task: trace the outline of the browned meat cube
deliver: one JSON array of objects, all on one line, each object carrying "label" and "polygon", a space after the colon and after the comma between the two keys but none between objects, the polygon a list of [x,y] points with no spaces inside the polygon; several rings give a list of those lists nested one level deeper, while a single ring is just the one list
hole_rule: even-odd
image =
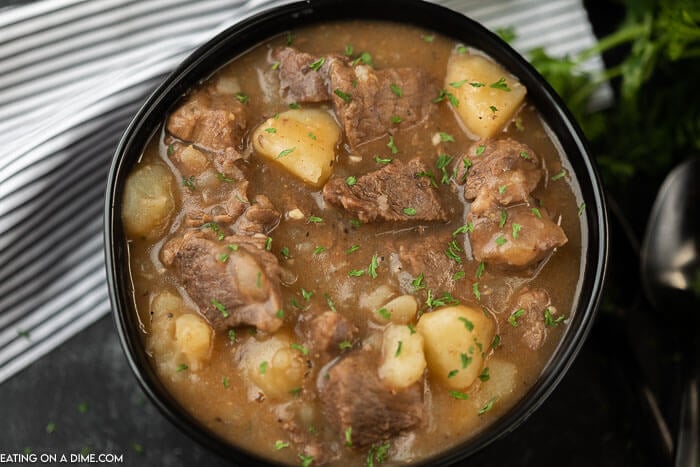
[{"label": "browned meat cube", "polygon": [[377,374],[377,356],[368,351],[361,350],[353,353],[342,359],[329,370],[320,393],[324,414],[336,431],[342,436],[346,429],[351,428],[353,447],[364,448],[375,443],[386,440],[403,432],[419,426],[423,421],[425,416],[422,398],[422,385],[417,383],[403,390],[393,391],[382,384]]},{"label": "browned meat cube", "polygon": [[[363,65],[352,67],[340,61],[334,61],[330,68],[330,84],[334,108],[343,127],[350,145],[354,147],[385,135],[392,128],[401,129],[408,128],[425,120],[435,107],[431,100],[437,93],[437,89],[431,78],[424,70],[415,68],[400,68],[380,70],[376,71],[370,67]],[[400,123],[393,122],[401,119]]]},{"label": "browned meat cube", "polygon": [[523,341],[531,350],[536,350],[542,347],[545,341],[547,332],[544,317],[545,309],[549,308],[552,315],[556,314],[556,310],[550,306],[550,298],[548,293],[543,289],[535,289],[531,290],[525,289],[518,295],[515,307],[508,316],[510,325],[515,326],[519,331]]},{"label": "browned meat cube", "polygon": [[428,170],[424,163],[418,159],[414,159],[405,164],[397,159],[385,167],[359,177],[354,185],[349,186],[343,178],[333,178],[324,186],[323,197],[327,202],[345,209],[365,223],[379,221],[447,221],[447,215],[438,198],[437,192],[427,177],[416,176]]},{"label": "browned meat cube", "polygon": [[350,321],[342,315],[336,312],[326,311],[315,317],[309,322],[306,334],[311,348],[314,354],[322,363],[327,361],[339,354],[345,349],[340,347],[344,344],[349,346],[356,335],[358,331],[357,327]]},{"label": "browned meat cube", "polygon": [[280,287],[281,268],[276,257],[272,254],[264,250],[265,237],[229,236],[217,241],[210,238],[207,233],[200,231],[190,231],[183,236],[169,241],[160,253],[164,264],[172,268],[189,296],[198,305],[201,312],[215,329],[222,330],[241,325],[251,325],[263,331],[274,332],[282,325],[282,319],[277,316],[277,311],[281,308]]},{"label": "browned meat cube", "polygon": [[212,85],[198,90],[189,95],[183,104],[172,113],[167,121],[166,129],[169,133],[183,141],[189,142],[200,148],[217,152],[229,150],[236,152],[235,148],[240,145],[242,136],[246,126],[246,112],[245,107],[234,95],[218,94]]},{"label": "browned meat cube", "polygon": [[[271,55],[272,59],[279,62],[278,72],[280,81],[280,95],[283,100],[288,103],[322,102],[330,99],[329,84],[329,66],[336,58],[331,56],[325,57],[315,57],[307,53],[299,51],[292,47],[281,47],[273,50]],[[312,67],[313,64],[320,65]]]},{"label": "browned meat cube", "polygon": [[546,209],[539,209],[536,214],[528,205],[518,205],[512,207],[499,209],[493,208],[483,213],[477,214],[470,211],[467,217],[467,222],[473,224],[473,232],[469,234],[473,254],[476,259],[504,269],[524,269],[535,265],[554,249],[563,245],[567,242],[567,238],[561,227],[552,221],[547,215]]},{"label": "browned meat cube", "polygon": [[267,234],[279,224],[282,215],[272,203],[266,195],[259,195],[255,197],[255,202],[246,209],[244,213],[233,226],[233,230],[239,235]]}]

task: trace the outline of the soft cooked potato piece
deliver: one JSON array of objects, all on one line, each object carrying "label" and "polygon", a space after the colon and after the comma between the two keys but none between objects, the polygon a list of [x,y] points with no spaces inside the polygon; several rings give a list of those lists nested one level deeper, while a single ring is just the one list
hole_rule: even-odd
[{"label": "soft cooked potato piece", "polygon": [[191,145],[189,145],[180,152],[179,157],[182,166],[181,169],[186,175],[198,175],[206,169],[208,165],[208,158],[200,151],[195,148]]},{"label": "soft cooked potato piece", "polygon": [[454,53],[449,59],[445,81],[445,89],[457,98],[458,104],[454,107],[462,122],[469,131],[481,138],[488,138],[500,131],[512,118],[524,100],[526,93],[526,89],[518,80],[500,65],[480,55],[475,55]]},{"label": "soft cooked potato piece", "polygon": [[301,109],[299,110],[289,110],[267,120],[256,129],[253,135],[254,148],[259,154],[268,159],[279,163],[292,173],[311,185],[318,187],[323,185],[331,175],[332,164],[335,157],[335,147],[338,143],[340,138],[340,130],[335,121],[328,112],[316,109]]},{"label": "soft cooked potato piece", "polygon": [[479,375],[481,371],[486,352],[494,336],[495,326],[493,320],[485,315],[481,310],[459,305],[440,309],[429,313],[423,314],[417,324],[417,330],[424,338],[424,348],[429,371],[439,380],[451,388],[458,389],[464,389],[471,385]]},{"label": "soft cooked potato piece", "polygon": [[277,334],[263,340],[251,339],[247,341],[244,356],[242,361],[250,378],[264,393],[267,397],[277,399],[291,398],[293,389],[301,388],[304,371],[304,364],[301,352],[291,347],[292,341],[286,334]]},{"label": "soft cooked potato piece", "polygon": [[378,370],[379,376],[386,384],[396,389],[408,387],[422,378],[426,365],[423,349],[423,336],[405,325],[399,325],[391,324],[384,330],[382,344],[382,359]]},{"label": "soft cooked potato piece", "polygon": [[138,236],[153,239],[164,233],[174,212],[173,177],[170,171],[166,167],[156,164],[148,164],[140,167],[130,174],[125,183],[122,210],[122,217],[127,235]]},{"label": "soft cooked potato piece", "polygon": [[475,394],[474,403],[477,407],[482,407],[492,400],[505,401],[515,392],[516,384],[517,368],[515,364],[504,360],[491,357],[487,363],[489,379],[481,384],[479,391]]},{"label": "soft cooked potato piece", "polygon": [[373,313],[373,318],[376,322],[384,324],[391,322],[397,324],[407,324],[414,321],[417,311],[418,305],[416,299],[411,295],[402,295],[392,299],[379,308],[380,312]]},{"label": "soft cooked potato piece", "polygon": [[196,314],[190,313],[186,313],[178,317],[175,321],[175,336],[177,345],[189,368],[195,371],[199,369],[205,361],[209,358],[211,350],[213,337],[213,330],[205,320]]}]

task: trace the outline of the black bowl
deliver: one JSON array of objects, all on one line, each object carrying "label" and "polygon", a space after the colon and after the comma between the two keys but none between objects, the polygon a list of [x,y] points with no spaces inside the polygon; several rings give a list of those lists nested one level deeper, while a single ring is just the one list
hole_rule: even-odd
[{"label": "black bowl", "polygon": [[131,367],[144,390],[159,409],[178,426],[195,439],[234,462],[259,464],[263,460],[240,447],[232,446],[207,430],[180,406],[159,381],[141,342],[138,318],[131,295],[132,291],[127,265],[128,254],[120,216],[121,195],[126,177],[170,109],[186,91],[227,62],[269,38],[289,30],[322,22],[352,19],[382,20],[405,23],[434,30],[487,53],[520,79],[527,88],[529,100],[534,103],[562,146],[579,182],[585,208],[587,228],[583,230],[585,252],[583,281],[570,323],[556,351],[527,395],[498,420],[468,441],[424,461],[428,465],[448,464],[463,459],[513,430],[540,406],[562,378],[580,349],[590,329],[600,300],[606,268],[608,241],[608,225],[601,185],[593,160],[580,130],[561,100],[530,64],[500,38],[469,18],[443,7],[418,0],[311,0],[274,8],[238,23],[218,35],[191,54],[151,95],[129,125],[116,151],[110,171],[106,195],[105,216],[105,248],[110,296],[121,343]]}]

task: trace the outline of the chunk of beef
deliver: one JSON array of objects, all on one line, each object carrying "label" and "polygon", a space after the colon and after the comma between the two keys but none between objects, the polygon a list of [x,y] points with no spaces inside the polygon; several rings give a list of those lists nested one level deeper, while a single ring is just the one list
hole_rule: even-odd
[{"label": "chunk of beef", "polygon": [[423,421],[425,416],[422,398],[422,385],[417,383],[403,390],[393,391],[382,384],[377,374],[377,358],[372,352],[361,350],[352,353],[342,359],[329,370],[320,390],[320,396],[323,406],[323,413],[338,433],[342,435],[347,428],[352,428],[352,447],[364,448],[374,443],[386,440],[401,433],[419,426]]},{"label": "chunk of beef", "polygon": [[[525,201],[538,184],[542,176],[541,162],[533,150],[524,144],[508,138],[500,140],[488,140],[475,143],[468,152],[467,156],[472,163],[466,178],[465,193],[465,198],[469,200],[477,198],[473,206],[473,210],[480,211],[487,209],[493,204],[508,205]],[[458,172],[458,181],[463,179]]]},{"label": "chunk of beef", "polygon": [[454,284],[453,276],[462,267],[455,260],[448,257],[445,253],[450,247],[453,253],[464,259],[463,246],[460,242],[448,235],[442,238],[432,235],[421,235],[420,239],[399,243],[399,257],[402,267],[414,278],[423,273],[423,283],[430,284],[436,293],[451,289]]},{"label": "chunk of beef", "polygon": [[506,208],[493,208],[485,212],[476,214],[470,210],[466,221],[473,223],[473,231],[469,235],[473,254],[476,259],[504,269],[524,269],[534,266],[555,248],[562,246],[567,242],[567,238],[561,227],[551,220],[548,216],[546,210],[542,208],[535,212],[529,207],[525,205],[519,205]]},{"label": "chunk of beef", "polygon": [[396,160],[381,169],[359,177],[354,185],[350,186],[341,178],[330,179],[324,187],[323,196],[328,203],[344,208],[363,222],[371,222],[384,220],[393,221],[446,221],[447,215],[439,201],[436,191],[427,177],[420,177],[416,175],[429,169],[418,159],[414,159],[405,164]]},{"label": "chunk of beef", "polygon": [[[424,121],[435,107],[431,100],[437,93],[437,88],[431,78],[424,70],[417,68],[395,68],[376,71],[370,67],[363,65],[352,67],[338,60],[330,65],[330,86],[334,108],[351,146],[355,147],[361,144],[385,135],[392,128],[402,129],[410,127]],[[397,124],[391,121],[397,117],[401,118],[401,122]]]},{"label": "chunk of beef", "polygon": [[168,119],[166,127],[168,132],[179,139],[193,144],[204,149],[219,152],[225,151],[236,153],[236,147],[240,144],[243,133],[246,127],[246,113],[245,106],[232,95],[218,93],[213,85],[196,90],[188,96],[183,104],[172,113]]},{"label": "chunk of beef", "polygon": [[233,229],[237,234],[242,235],[267,234],[279,224],[281,216],[280,210],[279,212],[266,195],[256,195],[255,202],[248,207],[243,214],[234,225]]},{"label": "chunk of beef", "polygon": [[329,84],[329,66],[336,58],[332,56],[322,57],[323,62],[318,69],[310,68],[311,64],[318,63],[319,58],[291,47],[279,47],[272,51],[271,58],[279,63],[278,71],[280,82],[280,95],[285,102],[289,103],[322,102],[330,99]]},{"label": "chunk of beef", "polygon": [[357,327],[350,321],[342,315],[338,313],[330,311],[325,311],[311,320],[308,324],[306,335],[313,353],[316,358],[321,362],[326,362],[335,356],[341,353],[341,343],[347,342],[351,343],[353,339],[358,333]]},{"label": "chunk of beef", "polygon": [[199,307],[200,311],[215,329],[220,330],[241,325],[251,325],[263,331],[274,332],[281,326],[282,320],[276,314],[281,307],[280,284],[281,269],[275,256],[264,250],[265,237],[230,236],[218,241],[213,239],[204,231],[191,231],[182,236],[169,241],[163,248],[161,255],[164,264],[172,268],[189,296]]},{"label": "chunk of beef", "polygon": [[542,347],[545,341],[547,333],[544,317],[545,309],[549,308],[550,313],[553,317],[556,313],[556,309],[550,306],[551,301],[547,292],[543,289],[535,289],[531,290],[525,289],[517,296],[516,306],[511,315],[522,309],[523,313],[520,317],[516,319],[517,328],[520,332],[521,339],[531,350],[536,350]]}]

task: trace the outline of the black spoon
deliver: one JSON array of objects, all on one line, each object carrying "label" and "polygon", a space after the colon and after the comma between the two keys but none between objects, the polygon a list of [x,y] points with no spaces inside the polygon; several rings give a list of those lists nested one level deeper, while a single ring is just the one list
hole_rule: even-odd
[{"label": "black spoon", "polygon": [[700,267],[699,252],[700,194],[697,184],[700,172],[700,157],[688,160],[674,169],[665,180],[658,194],[650,215],[641,251],[641,264],[642,282],[648,298],[658,311],[665,314],[663,321],[674,329],[682,356],[682,376],[683,388],[677,437],[675,441],[675,467],[695,467],[699,466],[698,447],[700,440],[698,432],[698,350],[700,314]]}]

